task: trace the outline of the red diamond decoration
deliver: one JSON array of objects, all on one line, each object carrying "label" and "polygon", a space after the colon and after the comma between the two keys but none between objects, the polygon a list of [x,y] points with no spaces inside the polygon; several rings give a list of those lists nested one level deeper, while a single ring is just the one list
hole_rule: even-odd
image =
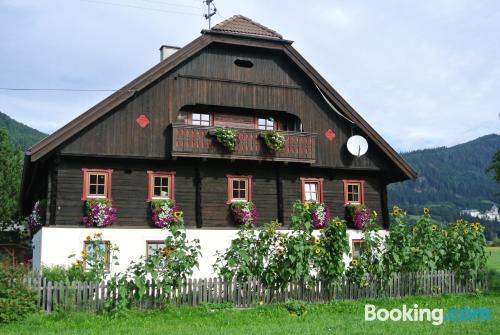
[{"label": "red diamond decoration", "polygon": [[148,126],[150,122],[150,121],[147,116],[146,116],[142,114],[136,119],[137,124],[142,128],[144,128]]},{"label": "red diamond decoration", "polygon": [[325,133],[325,137],[330,141],[333,141],[334,140],[336,136],[335,132],[332,129],[328,129]]}]

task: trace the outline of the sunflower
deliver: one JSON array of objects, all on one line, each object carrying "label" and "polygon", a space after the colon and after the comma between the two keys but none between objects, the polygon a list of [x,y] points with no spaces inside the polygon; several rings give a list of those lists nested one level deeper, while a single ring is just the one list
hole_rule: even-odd
[{"label": "sunflower", "polygon": [[320,239],[315,239],[314,242],[314,244],[319,245],[321,243]]},{"label": "sunflower", "polygon": [[340,227],[342,224],[343,223],[339,220],[338,219],[335,223],[337,227]]},{"label": "sunflower", "polygon": [[278,249],[277,252],[278,255],[280,256],[284,254],[284,253],[283,249]]},{"label": "sunflower", "polygon": [[396,206],[395,206],[392,211],[393,216],[398,216],[400,213],[400,209]]},{"label": "sunflower", "polygon": [[469,230],[468,229],[464,229],[464,233],[466,236],[469,232]]},{"label": "sunflower", "polygon": [[369,285],[367,281],[366,280],[363,284],[364,287],[367,287]]},{"label": "sunflower", "polygon": [[86,257],[86,251],[84,250],[81,251],[81,256],[84,257]]},{"label": "sunflower", "polygon": [[90,235],[87,235],[85,239],[87,240],[85,241],[90,241],[91,237]]},{"label": "sunflower", "polygon": [[315,251],[316,254],[318,254],[322,251],[321,250],[320,248],[316,248]]},{"label": "sunflower", "polygon": [[170,253],[170,252],[167,248],[163,248],[161,254],[161,256],[166,257],[168,257]]},{"label": "sunflower", "polygon": [[374,218],[376,218],[378,215],[379,214],[375,211],[372,212]]},{"label": "sunflower", "polygon": [[175,218],[179,218],[183,216],[183,212],[181,211],[176,211],[175,213],[174,211],[174,216]]},{"label": "sunflower", "polygon": [[436,225],[432,225],[432,229],[431,227],[432,231],[436,231],[437,230],[437,226]]},{"label": "sunflower", "polygon": [[356,266],[358,265],[358,260],[357,259],[353,259],[351,262],[351,265]]},{"label": "sunflower", "polygon": [[280,247],[284,246],[283,245],[283,242],[280,241],[276,244]]},{"label": "sunflower", "polygon": [[444,231],[443,234],[444,237],[447,237],[448,233],[447,231]]},{"label": "sunflower", "polygon": [[425,215],[429,215],[430,210],[428,209],[430,208],[423,208],[423,214]]},{"label": "sunflower", "polygon": [[309,202],[305,202],[304,204],[304,208],[307,210],[309,210],[310,206]]}]

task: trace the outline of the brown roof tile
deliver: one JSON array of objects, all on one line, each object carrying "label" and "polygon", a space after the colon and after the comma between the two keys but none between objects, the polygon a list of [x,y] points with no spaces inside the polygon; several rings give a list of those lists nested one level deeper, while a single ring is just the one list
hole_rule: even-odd
[{"label": "brown roof tile", "polygon": [[211,30],[225,32],[248,35],[259,36],[270,38],[283,39],[282,35],[273,30],[262,25],[244,16],[240,15],[236,15],[225,20],[214,26]]}]

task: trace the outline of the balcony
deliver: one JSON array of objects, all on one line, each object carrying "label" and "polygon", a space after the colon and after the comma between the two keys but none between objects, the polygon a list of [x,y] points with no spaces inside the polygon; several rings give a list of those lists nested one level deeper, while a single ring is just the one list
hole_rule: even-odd
[{"label": "balcony", "polygon": [[214,158],[258,160],[279,161],[288,162],[311,163],[316,163],[316,151],[317,135],[312,133],[283,131],[286,140],[284,148],[278,152],[273,152],[269,150],[260,135],[264,131],[256,129],[237,129],[237,143],[234,151],[229,152],[219,144],[214,134],[216,127],[207,127],[179,124],[172,124],[172,157],[191,157]]}]

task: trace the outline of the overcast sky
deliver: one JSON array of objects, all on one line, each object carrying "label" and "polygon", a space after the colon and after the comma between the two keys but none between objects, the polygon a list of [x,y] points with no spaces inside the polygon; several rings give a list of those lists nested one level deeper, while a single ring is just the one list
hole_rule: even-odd
[{"label": "overcast sky", "polygon": [[[216,23],[235,14],[242,14],[279,32],[286,38],[295,41],[293,45],[393,147],[401,151],[461,143],[483,135],[500,132],[500,1],[429,0],[425,1],[347,0],[309,1],[277,0],[214,0],[220,14],[213,17]],[[183,46],[194,39],[207,24],[203,18],[203,2],[197,0],[0,0],[0,88],[118,89],[148,69],[159,61],[159,45],[164,44]],[[0,90],[0,111],[30,126],[51,133],[107,96],[111,92],[84,92],[8,91]],[[121,4],[129,7],[114,6],[109,4]],[[136,7],[153,8],[158,10],[148,10]]]}]

